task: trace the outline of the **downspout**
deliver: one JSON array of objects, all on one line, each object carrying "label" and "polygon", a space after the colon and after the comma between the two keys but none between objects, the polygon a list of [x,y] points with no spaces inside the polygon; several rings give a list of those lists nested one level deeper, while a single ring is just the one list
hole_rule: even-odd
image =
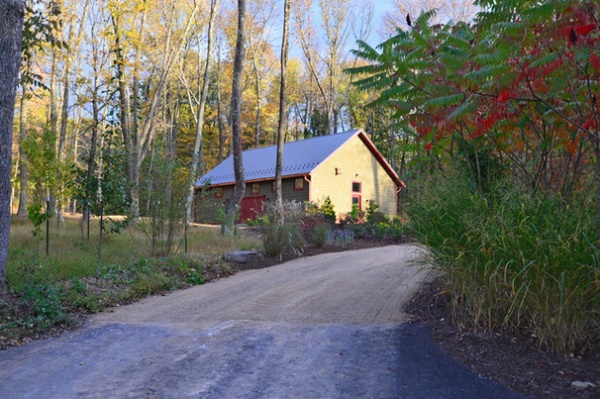
[{"label": "downspout", "polygon": [[396,197],[395,195],[396,203],[396,209],[395,207],[396,216],[400,215],[399,214],[399,194],[403,187],[404,186],[398,185],[396,185]]},{"label": "downspout", "polygon": [[308,186],[308,202],[311,202],[312,200],[312,186],[310,178],[310,174],[309,176],[308,174],[304,176],[304,180],[307,182]]}]

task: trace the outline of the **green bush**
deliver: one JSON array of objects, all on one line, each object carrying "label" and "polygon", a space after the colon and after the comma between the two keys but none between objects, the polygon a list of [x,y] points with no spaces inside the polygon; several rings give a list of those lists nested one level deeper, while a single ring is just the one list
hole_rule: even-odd
[{"label": "green bush", "polygon": [[583,350],[595,340],[600,323],[600,277],[597,221],[598,217],[592,199],[583,196],[578,203],[569,205],[556,194],[534,195],[509,182],[491,186],[486,195],[474,191],[468,179],[461,173],[453,172],[445,176],[438,176],[422,183],[420,195],[413,199],[408,209],[413,236],[428,247],[433,261],[446,275],[455,315],[473,325],[493,329],[525,332],[537,337],[541,346],[562,353]]},{"label": "green bush", "polygon": [[327,196],[324,201],[323,204],[319,207],[319,211],[324,215],[327,222],[331,223],[335,223],[336,219],[336,214],[334,210],[334,206],[329,196]]}]

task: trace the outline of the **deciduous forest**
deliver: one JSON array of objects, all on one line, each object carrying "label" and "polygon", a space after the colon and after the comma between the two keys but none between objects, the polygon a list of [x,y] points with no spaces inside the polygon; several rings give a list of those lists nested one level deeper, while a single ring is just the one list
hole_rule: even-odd
[{"label": "deciduous forest", "polygon": [[[237,2],[223,0],[201,1],[57,1],[31,0],[27,6],[22,72],[18,93],[13,143],[12,208],[18,215],[26,216],[27,206],[51,196],[53,213],[90,210],[94,214],[99,178],[104,185],[103,196],[107,207],[136,216],[148,214],[158,192],[179,195],[171,191],[187,185],[229,155],[232,151],[231,118],[232,85],[237,29]],[[342,71],[359,61],[349,51],[356,40],[366,38],[373,26],[373,4],[337,0],[316,2],[292,0],[289,9],[292,38],[292,55],[287,66],[287,99],[284,109],[284,140],[289,141],[316,135],[329,134],[368,124],[364,108],[369,96],[351,85],[351,78]],[[277,137],[283,7],[276,1],[256,1],[247,4],[243,74],[241,82],[241,140],[244,149],[275,144]]]}]

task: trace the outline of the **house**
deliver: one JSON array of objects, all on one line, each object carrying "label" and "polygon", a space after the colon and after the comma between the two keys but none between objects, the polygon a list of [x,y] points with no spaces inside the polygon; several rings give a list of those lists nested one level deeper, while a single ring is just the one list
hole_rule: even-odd
[{"label": "house", "polygon": [[[350,213],[355,204],[360,210],[365,209],[367,200],[373,200],[379,207],[379,211],[391,216],[396,215],[398,194],[404,184],[362,129],[292,142],[284,144],[282,174],[282,194],[284,200],[309,201],[321,204],[328,195],[333,203],[336,214]],[[243,164],[246,181],[246,191],[240,206],[240,220],[254,219],[261,211],[263,204],[268,201],[275,201],[275,184],[276,146],[243,151]],[[235,183],[233,164],[233,156],[230,156],[196,182],[194,220],[201,223],[218,223],[218,209],[223,207],[232,196]]]}]

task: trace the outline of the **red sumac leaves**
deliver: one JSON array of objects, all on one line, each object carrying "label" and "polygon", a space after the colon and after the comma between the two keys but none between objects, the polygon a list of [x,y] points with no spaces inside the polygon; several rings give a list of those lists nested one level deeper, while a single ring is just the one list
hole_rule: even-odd
[{"label": "red sumac leaves", "polygon": [[600,72],[600,57],[596,54],[592,54],[589,59],[589,62],[592,67],[598,72]]}]

